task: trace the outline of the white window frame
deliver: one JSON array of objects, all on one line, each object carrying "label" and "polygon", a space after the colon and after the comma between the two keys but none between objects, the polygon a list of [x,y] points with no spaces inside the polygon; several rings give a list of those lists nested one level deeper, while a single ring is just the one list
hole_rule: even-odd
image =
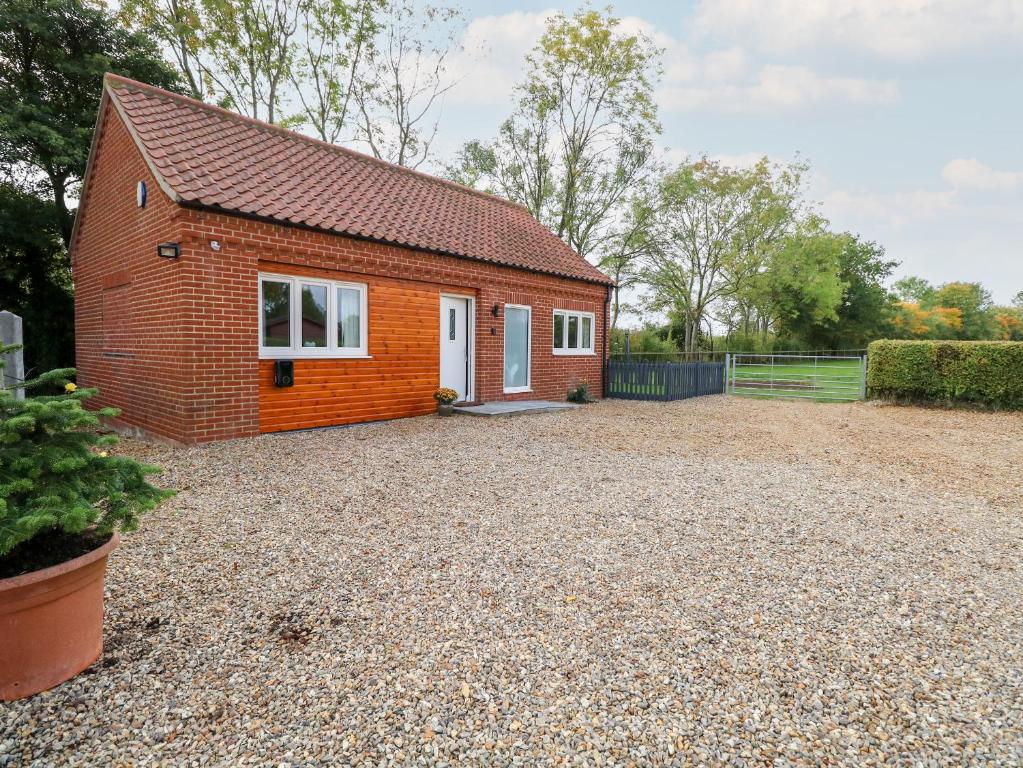
[{"label": "white window frame", "polygon": [[[554,309],[553,316],[563,316],[562,341],[562,348],[553,347],[553,332],[554,322],[552,317],[552,350],[554,355],[574,356],[587,355],[595,355],[595,313],[572,310]],[[577,341],[581,339],[582,331],[582,318],[588,318],[591,322],[589,347],[568,348],[568,330],[569,320],[571,316],[578,317]]]},{"label": "white window frame", "polygon": [[[366,284],[311,277],[260,272],[258,276],[259,332],[258,342],[260,359],[325,358],[368,358],[368,288]],[[264,347],[262,343],[264,338],[263,281],[267,281],[290,284],[291,297],[291,345],[287,347]],[[301,347],[302,284],[327,286],[327,347]],[[337,288],[356,289],[360,294],[360,348],[337,346]]]},{"label": "white window frame", "polygon": [[504,383],[507,343],[507,309],[527,310],[527,354],[526,358],[527,368],[527,380],[525,386],[511,387],[504,386],[503,390],[505,394],[532,392],[531,383],[531,349],[533,341],[532,324],[532,307],[528,305],[510,304],[505,304],[502,362],[502,385]]}]

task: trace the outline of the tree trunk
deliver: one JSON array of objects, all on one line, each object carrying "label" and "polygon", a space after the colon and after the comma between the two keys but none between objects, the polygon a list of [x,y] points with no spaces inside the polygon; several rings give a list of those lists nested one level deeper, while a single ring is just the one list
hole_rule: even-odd
[{"label": "tree trunk", "polygon": [[54,173],[48,173],[50,179],[60,232],[65,248],[70,249],[70,244],[74,223],[74,215],[68,211],[66,200],[66,178]]}]

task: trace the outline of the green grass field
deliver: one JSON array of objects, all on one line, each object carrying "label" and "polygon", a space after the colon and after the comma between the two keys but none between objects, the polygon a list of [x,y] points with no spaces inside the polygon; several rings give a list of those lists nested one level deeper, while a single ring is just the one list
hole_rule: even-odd
[{"label": "green grass field", "polygon": [[843,359],[810,361],[799,358],[774,358],[773,365],[766,358],[752,357],[740,357],[734,369],[735,382],[729,391],[737,395],[766,398],[790,397],[796,399],[811,399],[824,402],[837,402],[861,399],[863,376],[861,359]]}]

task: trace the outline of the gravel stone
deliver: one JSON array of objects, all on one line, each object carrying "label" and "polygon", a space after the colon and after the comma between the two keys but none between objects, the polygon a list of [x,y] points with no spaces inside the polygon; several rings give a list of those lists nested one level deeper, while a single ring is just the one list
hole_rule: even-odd
[{"label": "gravel stone", "polygon": [[0,766],[659,765],[1020,765],[1023,761],[1023,479],[1023,415],[876,406],[773,402],[709,396],[675,403],[604,402],[573,411],[498,418],[436,417],[252,438],[180,450],[126,441],[117,450],[165,466],[163,481],[180,494],[146,519],[109,559],[105,655],[85,674],[45,694],[0,707]]}]

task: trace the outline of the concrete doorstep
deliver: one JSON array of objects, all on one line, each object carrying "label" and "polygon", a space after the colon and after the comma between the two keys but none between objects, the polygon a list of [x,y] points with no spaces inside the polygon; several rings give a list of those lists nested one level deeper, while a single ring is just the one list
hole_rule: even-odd
[{"label": "concrete doorstep", "polygon": [[554,411],[578,408],[578,404],[563,402],[536,400],[526,400],[524,401],[503,401],[487,403],[473,406],[455,406],[453,410],[456,413],[477,416],[497,416],[533,412]]}]

